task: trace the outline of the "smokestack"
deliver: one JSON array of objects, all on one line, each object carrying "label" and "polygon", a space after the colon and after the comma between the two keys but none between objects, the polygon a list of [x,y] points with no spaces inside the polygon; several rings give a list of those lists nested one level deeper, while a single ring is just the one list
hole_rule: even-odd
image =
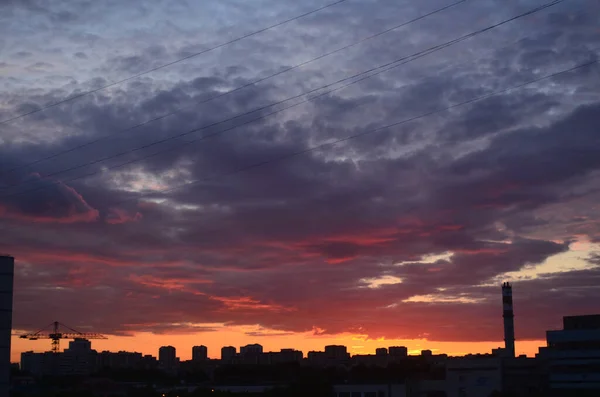
[{"label": "smokestack", "polygon": [[503,312],[504,329],[504,333],[505,349],[507,354],[511,357],[515,357],[515,348],[514,325],[513,303],[512,300],[512,287],[509,282],[505,282],[502,286]]}]

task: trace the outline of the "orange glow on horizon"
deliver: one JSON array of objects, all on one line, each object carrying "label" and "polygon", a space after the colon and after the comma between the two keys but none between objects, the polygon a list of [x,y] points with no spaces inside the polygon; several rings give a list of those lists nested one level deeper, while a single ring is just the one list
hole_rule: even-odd
[{"label": "orange glow on horizon", "polygon": [[[283,348],[293,348],[303,351],[305,358],[309,351],[324,351],[324,346],[335,344],[347,346],[350,354],[374,354],[377,347],[407,346],[411,355],[419,354],[421,350],[431,350],[435,354],[461,355],[481,353],[490,353],[492,349],[503,346],[503,342],[441,342],[424,340],[368,339],[360,335],[347,334],[333,335],[316,335],[312,333],[284,333],[273,331],[262,330],[257,327],[227,327],[222,330],[189,334],[164,334],[138,333],[133,336],[108,336],[109,340],[92,340],[92,348],[98,351],[133,351],[157,357],[159,346],[170,345],[177,347],[177,355],[182,360],[190,360],[193,345],[207,345],[209,357],[220,358],[220,347],[231,345],[237,348],[246,344],[257,343],[261,344],[265,351],[278,351]],[[44,352],[50,350],[50,340],[31,341],[12,337],[11,362],[19,362],[21,352],[28,351]],[[539,347],[546,345],[543,340],[517,342],[517,355],[535,356]],[[68,340],[62,340],[61,349],[68,347]]]}]

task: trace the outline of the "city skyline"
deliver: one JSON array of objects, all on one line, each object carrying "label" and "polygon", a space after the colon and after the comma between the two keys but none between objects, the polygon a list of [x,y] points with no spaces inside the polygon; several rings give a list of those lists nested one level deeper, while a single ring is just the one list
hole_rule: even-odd
[{"label": "city skyline", "polygon": [[[292,348],[302,351],[305,355],[310,351],[318,351],[327,345],[342,345],[349,342],[348,351],[352,354],[374,354],[377,348],[399,345],[404,346],[402,342],[411,342],[408,352],[412,355],[419,354],[423,350],[431,350],[436,354],[447,354],[451,356],[460,356],[468,354],[484,354],[503,346],[503,341],[491,342],[467,342],[460,344],[457,350],[455,342],[442,343],[430,342],[424,340],[416,343],[410,340],[356,340],[356,336],[349,335],[344,338],[330,338],[325,340],[321,337],[313,337],[304,349],[293,345],[298,340],[291,337],[287,338],[287,344],[277,341],[273,342],[271,337],[250,337],[238,339],[239,344],[230,343],[239,351],[239,347],[256,342],[262,345],[266,351],[277,351],[287,348]],[[205,340],[198,341],[196,335],[184,336],[185,342],[178,344],[173,342],[173,338],[168,336],[158,337],[149,333],[143,336],[140,345],[144,347],[136,352],[158,356],[159,347],[172,345],[176,348],[178,356],[184,360],[192,359],[192,347],[202,344],[208,345],[208,357],[212,359],[219,359],[222,347],[231,345],[223,342],[223,332],[219,330],[212,343]],[[13,337],[13,350],[11,358],[12,362],[18,362],[22,351],[32,351],[39,352],[48,351],[50,344],[49,340],[29,341]],[[94,340],[93,345],[96,350],[116,352],[121,351],[128,351],[127,347],[131,345],[132,337],[111,337],[106,340]],[[538,351],[539,347],[545,346],[545,341],[542,334],[539,340],[523,341],[519,340],[516,345],[516,355],[526,355],[532,358]],[[556,326],[551,329],[558,329],[563,318],[559,318]],[[225,337],[236,334],[235,330],[229,334],[225,333]],[[499,320],[499,327],[501,327],[501,320]]]},{"label": "city skyline", "polygon": [[[395,356],[391,351],[403,350],[403,356],[421,356],[425,354],[442,355],[450,357],[461,357],[473,355],[492,355],[496,349],[503,349],[503,346],[499,346],[484,352],[475,351],[458,353],[454,355],[432,349],[423,348],[415,350],[410,350],[405,346],[389,345],[385,345],[379,342],[375,350],[369,351],[352,352],[348,346],[344,345],[324,345],[319,349],[305,351],[298,349],[293,346],[271,350],[267,349],[259,343],[253,343],[245,345],[237,346],[224,345],[212,352],[209,349],[207,357],[203,357],[194,358],[194,352],[197,347],[207,347],[203,345],[200,346],[196,345],[186,350],[179,349],[171,345],[163,345],[158,347],[154,353],[117,349],[109,350],[96,348],[95,344],[102,345],[98,340],[91,341],[84,338],[73,338],[60,352],[62,353],[75,346],[82,343],[86,343],[89,349],[97,351],[99,353],[133,353],[151,356],[159,361],[164,357],[162,361],[177,359],[183,361],[223,360],[226,361],[233,357],[237,357],[252,356],[258,354],[280,353],[287,351],[302,352],[302,358],[308,358],[311,353],[320,353],[327,352],[327,348],[343,348],[348,353],[349,357],[369,355],[372,356],[379,356],[381,352],[385,356]],[[49,353],[49,350],[43,351],[32,351],[25,351],[25,353]],[[541,344],[538,349],[546,346]],[[256,346],[260,350],[255,350]],[[540,353],[537,350],[535,354]],[[513,357],[520,356],[518,354]]]},{"label": "city skyline", "polygon": [[[311,351],[306,354],[290,348],[274,352],[265,351],[261,344],[249,344],[241,347],[225,346],[221,348],[221,360],[207,360],[205,345],[193,346],[193,360],[181,360],[173,346],[160,346],[158,357],[130,352],[99,352],[93,349],[90,340],[76,338],[69,342],[69,347],[62,353],[23,353],[13,384],[23,390],[35,390],[35,383],[55,377],[69,380],[70,388],[79,390],[96,377],[105,375],[104,383],[112,381],[111,390],[136,395],[145,384],[144,394],[158,397],[162,395],[185,393],[210,396],[217,391],[240,393],[252,391],[273,396],[291,395],[296,396],[321,390],[324,397],[403,397],[414,394],[446,396],[450,397],[512,395],[526,397],[548,396],[595,397],[599,388],[597,361],[600,338],[600,315],[564,316],[561,329],[546,331],[546,346],[541,347],[535,357],[515,356],[510,293],[511,286],[504,282],[502,289],[505,346],[484,354],[473,354],[455,357],[423,350],[417,355],[410,355],[406,346],[392,346],[377,349],[375,354],[351,355],[344,345],[328,345],[318,351]],[[52,390],[52,383],[46,383],[45,389]]]},{"label": "city skyline", "polygon": [[[204,344],[212,358],[223,345],[239,346],[257,342],[269,350],[292,347],[306,352],[327,345],[346,345],[352,353],[394,345],[452,354],[487,351],[503,345],[503,303],[498,294],[501,282],[513,282],[516,354],[532,355],[544,343],[546,330],[561,328],[561,316],[600,313],[600,144],[598,133],[600,78],[598,20],[600,2],[569,0],[422,0],[321,0],[191,1],[97,2],[61,0],[0,1],[0,251],[15,257],[12,333],[33,332],[56,320],[82,331],[107,335],[93,345],[155,353],[164,344],[191,355],[191,346]],[[47,351],[50,343],[12,338],[12,361],[24,350]]]}]

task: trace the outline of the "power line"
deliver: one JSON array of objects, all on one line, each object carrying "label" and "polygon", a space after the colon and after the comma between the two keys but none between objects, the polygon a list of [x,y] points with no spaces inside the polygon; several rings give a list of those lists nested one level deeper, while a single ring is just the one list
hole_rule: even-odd
[{"label": "power line", "polygon": [[5,171],[0,171],[0,176],[22,168],[29,167],[60,156],[105,140],[113,136],[127,132],[174,115],[192,106],[200,105],[212,101],[275,77],[307,65],[360,44],[428,17],[465,2],[468,0],[460,0],[451,4],[435,10],[372,35],[368,36],[350,44],[287,68],[277,72],[242,85],[230,90],[193,104],[180,107],[172,111],[134,125],[122,130],[119,130],[91,141],[76,146],[26,164],[19,165]]},{"label": "power line", "polygon": [[[159,193],[162,194],[166,193],[213,179],[230,176],[239,173],[270,164],[282,161],[315,151],[347,141],[367,135],[383,131],[396,126],[408,123],[457,108],[462,106],[512,91],[537,82],[551,78],[586,67],[593,65],[598,64],[598,60],[593,60],[547,75],[513,86],[476,97],[436,110],[425,113],[364,132],[352,135],[329,142],[304,149],[242,167],[227,173],[210,176],[163,190],[146,193],[139,196],[144,197]],[[138,199],[141,197],[134,197],[110,203],[110,206]]]},{"label": "power line", "polygon": [[81,168],[137,151],[208,128],[230,121],[303,96],[354,78],[364,76],[341,86],[272,112],[235,126],[202,137],[161,151],[125,162],[111,167],[61,181],[53,181],[51,184],[2,196],[0,198],[17,196],[45,189],[51,186],[92,176],[108,170],[119,168],[169,151],[176,150],[184,146],[213,137],[265,118],[339,90],[395,68],[475,36],[520,18],[530,15],[559,3],[565,0],[556,0],[485,28],[478,30],[441,44],[429,48],[416,53],[337,81],[301,94],[224,120],[201,127],[136,148],[76,166],[44,176],[43,179],[66,172]]},{"label": "power line", "polygon": [[31,111],[17,115],[7,119],[0,121],[0,124],[4,124],[45,110],[59,105],[103,90],[133,79],[184,61],[240,41],[244,39],[248,38],[297,20],[342,3],[349,0],[339,0],[332,3],[327,4],[323,6],[305,13],[274,24],[228,41],[195,53],[144,71],[123,79],[113,82],[92,90],[86,91]]},{"label": "power line", "polygon": [[[163,194],[211,180],[230,176],[264,166],[293,158],[350,140],[371,134],[384,131],[390,128],[400,125],[405,124],[454,109],[463,106],[509,92],[532,84],[568,73],[579,69],[598,64],[599,60],[593,60],[540,77],[503,89],[479,96],[442,108],[428,112],[364,132],[351,135],[340,139],[293,152],[249,165],[241,167],[226,173],[213,175],[202,178],[167,189],[141,194],[137,196],[109,203],[106,207],[109,208],[113,206],[157,194]],[[221,229],[214,229],[203,232],[210,233],[218,231]]]}]

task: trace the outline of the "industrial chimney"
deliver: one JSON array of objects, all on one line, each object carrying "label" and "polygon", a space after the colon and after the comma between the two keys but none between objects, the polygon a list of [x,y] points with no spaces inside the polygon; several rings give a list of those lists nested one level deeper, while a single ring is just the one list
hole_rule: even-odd
[{"label": "industrial chimney", "polygon": [[507,355],[511,357],[515,357],[515,348],[514,325],[513,303],[512,300],[512,287],[509,282],[505,282],[502,286],[503,311],[504,331],[505,350]]}]

